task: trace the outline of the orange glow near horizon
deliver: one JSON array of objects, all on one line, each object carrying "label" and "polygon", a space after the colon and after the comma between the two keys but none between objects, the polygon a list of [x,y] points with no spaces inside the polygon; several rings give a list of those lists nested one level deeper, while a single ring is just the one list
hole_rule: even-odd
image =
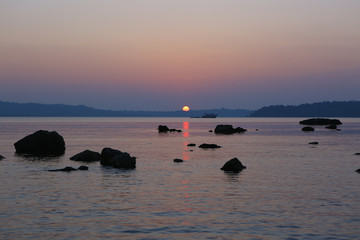
[{"label": "orange glow near horizon", "polygon": [[181,109],[185,112],[187,112],[191,109],[187,106],[185,106]]}]

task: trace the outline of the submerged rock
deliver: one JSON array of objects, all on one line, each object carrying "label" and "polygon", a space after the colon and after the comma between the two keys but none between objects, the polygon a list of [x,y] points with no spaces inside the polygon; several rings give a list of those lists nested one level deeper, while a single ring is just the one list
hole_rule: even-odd
[{"label": "submerged rock", "polygon": [[83,165],[79,167],[78,166],[78,170],[87,170],[90,168],[88,167]]},{"label": "submerged rock", "polygon": [[86,162],[90,162],[99,161],[101,160],[101,156],[100,153],[88,150],[86,150],[82,152],[75,155],[70,158],[70,160]]},{"label": "submerged rock", "polygon": [[47,170],[50,171],[54,172],[57,171],[68,172],[80,170],[88,170],[88,167],[86,166],[81,166],[78,168],[77,169],[72,167],[67,166],[67,167],[61,169]]},{"label": "submerged rock", "polygon": [[21,154],[27,154],[39,156],[59,156],[65,153],[65,143],[63,137],[56,132],[55,131],[51,132],[44,130],[40,130],[17,141],[14,145],[16,150],[16,153]]},{"label": "submerged rock", "polygon": [[206,148],[204,149],[208,148],[212,148],[212,149],[216,148],[220,148],[222,147],[216,144],[210,144],[204,143],[200,145],[199,148]]},{"label": "submerged rock", "polygon": [[110,148],[104,148],[101,153],[101,159],[100,164],[104,166],[111,166],[117,168],[123,168],[128,169],[135,168],[136,166],[136,157],[132,157],[126,152],[122,152],[118,150]]},{"label": "submerged rock", "polygon": [[311,131],[315,131],[316,130],[312,127],[303,127],[302,130],[303,131],[307,132]]},{"label": "submerged rock", "polygon": [[184,162],[184,160],[180,159],[175,159],[172,161],[180,163],[178,162]]},{"label": "submerged rock", "polygon": [[299,124],[306,125],[341,125],[342,123],[341,121],[337,119],[319,118],[310,118],[312,119],[308,119],[300,121]]},{"label": "submerged rock", "polygon": [[247,167],[243,165],[237,158],[234,158],[226,162],[222,168],[220,169],[224,171],[239,172],[246,168]]},{"label": "submerged rock", "polygon": [[214,131],[217,134],[229,134],[238,133],[242,133],[247,131],[246,129],[239,127],[235,128],[234,129],[232,125],[217,125]]}]

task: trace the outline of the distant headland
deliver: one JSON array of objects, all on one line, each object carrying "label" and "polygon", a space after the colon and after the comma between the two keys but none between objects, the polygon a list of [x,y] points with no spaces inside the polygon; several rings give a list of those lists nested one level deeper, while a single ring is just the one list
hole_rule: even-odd
[{"label": "distant headland", "polygon": [[253,112],[252,110],[238,109],[227,109],[223,108],[219,109],[192,110],[189,112],[185,112],[181,110],[175,111],[136,111],[126,110],[118,111],[97,109],[81,105],[73,106],[75,105],[53,104],[25,103],[19,103],[0,101],[0,117],[186,117],[201,116],[207,113],[211,113],[223,117],[244,117],[248,116]]},{"label": "distant headland", "polygon": [[308,104],[294,105],[274,105],[263,107],[257,110],[237,109],[228,109],[224,108],[216,109],[192,110],[188,112],[180,111],[136,111],[126,110],[118,111],[97,109],[81,105],[50,104],[28,103],[19,103],[0,101],[0,117],[191,117],[202,116],[205,114],[213,114],[219,117],[360,117],[360,101],[345,101],[321,102]]}]

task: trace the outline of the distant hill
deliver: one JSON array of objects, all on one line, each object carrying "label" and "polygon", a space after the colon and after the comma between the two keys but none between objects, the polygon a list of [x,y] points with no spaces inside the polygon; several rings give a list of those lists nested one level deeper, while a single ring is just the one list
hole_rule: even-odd
[{"label": "distant hill", "polygon": [[121,111],[101,110],[81,105],[75,106],[72,105],[56,104],[21,103],[17,103],[0,101],[0,117],[186,117],[201,116],[205,113],[213,113],[218,115],[218,117],[243,117],[248,116],[254,111],[248,110],[239,110],[225,109],[193,110],[188,112],[178,111],[129,111],[125,110]]},{"label": "distant hill", "polygon": [[360,101],[335,101],[331,102],[323,102],[308,104],[303,104],[295,106],[293,105],[283,106],[285,105],[276,105],[263,107],[253,112],[249,117],[360,117]]}]

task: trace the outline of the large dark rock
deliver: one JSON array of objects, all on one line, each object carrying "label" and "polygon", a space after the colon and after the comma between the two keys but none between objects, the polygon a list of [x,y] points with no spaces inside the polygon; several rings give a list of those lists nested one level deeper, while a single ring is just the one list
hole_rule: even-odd
[{"label": "large dark rock", "polygon": [[1,154],[0,156],[0,160],[4,159],[5,157],[4,158]]},{"label": "large dark rock", "polygon": [[200,145],[199,144],[199,148],[206,148],[204,149],[210,148],[214,149],[215,148],[220,148],[222,147],[216,144],[210,144],[204,143]]},{"label": "large dark rock", "polygon": [[128,169],[135,168],[136,166],[136,157],[131,157],[128,153],[119,151],[119,150],[114,149],[110,148],[104,148],[101,153],[101,159],[100,164],[104,166],[111,166],[117,168],[123,168]]},{"label": "large dark rock", "polygon": [[39,156],[59,156],[65,153],[65,143],[63,137],[56,132],[55,131],[51,132],[43,130],[38,131],[25,137],[14,144],[16,151],[16,153],[21,154],[27,154]]},{"label": "large dark rock", "polygon": [[312,119],[308,119],[300,121],[299,124],[306,125],[341,125],[342,123],[341,121],[337,119],[319,118],[310,118]]},{"label": "large dark rock", "polygon": [[229,134],[238,133],[242,133],[247,131],[246,129],[239,127],[235,128],[234,129],[232,125],[217,125],[214,131],[217,134]]},{"label": "large dark rock", "polygon": [[136,168],[136,157],[131,157],[128,153],[124,152],[123,153],[115,155],[112,160],[113,160],[113,167],[118,168],[131,169]]},{"label": "large dark rock", "polygon": [[122,152],[118,150],[110,148],[104,148],[101,152],[101,159],[100,164],[104,166],[113,166],[113,160],[112,160],[114,156],[118,154],[122,154]]},{"label": "large dark rock", "polygon": [[86,150],[82,152],[75,155],[70,158],[70,160],[86,162],[92,162],[99,161],[101,160],[101,156],[100,153],[88,150]]},{"label": "large dark rock", "polygon": [[302,131],[307,132],[314,131],[316,130],[312,127],[304,127],[303,126]]},{"label": "large dark rock", "polygon": [[243,165],[237,158],[234,158],[226,162],[222,168],[221,169],[221,170],[235,172],[239,172],[246,168],[247,167]]}]

